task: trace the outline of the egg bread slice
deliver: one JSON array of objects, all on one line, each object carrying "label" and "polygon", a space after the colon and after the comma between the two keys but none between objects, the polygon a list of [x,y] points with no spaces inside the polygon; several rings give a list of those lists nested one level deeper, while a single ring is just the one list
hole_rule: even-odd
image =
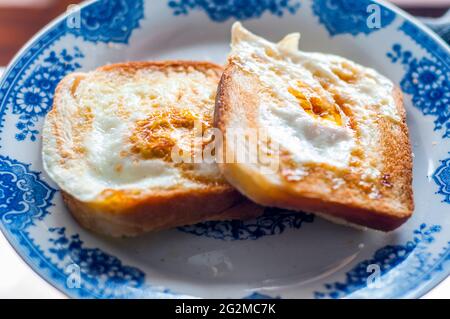
[{"label": "egg bread slice", "polygon": [[[364,67],[347,59],[333,55],[298,51],[299,34],[290,34],[277,44],[268,41],[247,31],[240,23],[234,23],[232,30],[232,50],[220,82],[216,101],[215,124],[223,133],[223,142],[219,153],[228,155],[219,166],[227,181],[246,196],[258,204],[315,213],[336,222],[367,227],[384,231],[390,231],[400,226],[411,216],[414,208],[412,185],[412,157],[401,91],[388,79],[372,69]],[[235,146],[229,137],[232,131],[263,130],[269,141],[265,150],[277,164],[277,170],[266,168],[272,161],[229,161],[227,157],[237,158]],[[250,153],[250,144],[245,144],[244,153]]]},{"label": "egg bread slice", "polygon": [[208,220],[243,219],[253,217],[262,213],[262,208],[248,201],[228,184],[219,171],[216,163],[190,163],[174,161],[171,152],[176,145],[181,151],[188,148],[195,125],[199,123],[200,130],[207,130],[212,126],[215,96],[218,83],[223,70],[220,66],[208,62],[167,61],[163,62],[132,62],[105,66],[88,73],[73,73],[64,78],[56,89],[53,108],[46,117],[43,132],[43,162],[45,170],[61,189],[63,198],[74,218],[84,227],[98,233],[114,237],[138,235],[145,232],[170,228]]}]

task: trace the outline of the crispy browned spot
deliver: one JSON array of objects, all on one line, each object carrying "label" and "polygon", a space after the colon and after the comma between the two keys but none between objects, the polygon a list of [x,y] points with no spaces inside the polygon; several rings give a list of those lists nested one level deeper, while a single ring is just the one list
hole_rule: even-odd
[{"label": "crispy browned spot", "polygon": [[381,184],[384,186],[388,188],[392,188],[393,186],[390,180],[391,178],[389,174],[383,174],[382,178],[381,179]]},{"label": "crispy browned spot", "polygon": [[123,165],[121,164],[117,164],[115,167],[115,171],[119,173],[121,173],[123,170]]},{"label": "crispy browned spot", "polygon": [[[91,107],[85,107],[87,108],[77,110],[77,116],[76,116],[72,126],[72,132],[73,147],[69,150],[65,148],[67,146],[62,137],[61,133],[61,129],[59,125],[57,120],[54,124],[54,134],[56,138],[57,147],[61,156],[61,165],[65,165],[67,160],[75,158],[82,156],[86,153],[86,149],[83,142],[84,137],[86,132],[90,131],[91,129],[94,118]],[[55,112],[55,116],[60,116],[55,109],[51,112]]]},{"label": "crispy browned spot", "polygon": [[82,77],[76,77],[73,82],[71,87],[70,92],[73,97],[75,97],[75,94],[81,81]]}]

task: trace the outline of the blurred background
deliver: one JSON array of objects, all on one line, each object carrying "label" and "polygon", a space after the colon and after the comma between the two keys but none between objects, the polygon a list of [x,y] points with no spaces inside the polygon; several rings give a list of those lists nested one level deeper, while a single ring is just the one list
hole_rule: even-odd
[{"label": "blurred background", "polygon": [[[28,40],[38,31],[50,21],[66,10],[70,4],[76,4],[83,1],[77,0],[0,0],[0,66],[6,65],[23,45]],[[391,0],[396,4],[415,16],[428,17],[438,17],[444,14],[450,7],[450,0]]]}]

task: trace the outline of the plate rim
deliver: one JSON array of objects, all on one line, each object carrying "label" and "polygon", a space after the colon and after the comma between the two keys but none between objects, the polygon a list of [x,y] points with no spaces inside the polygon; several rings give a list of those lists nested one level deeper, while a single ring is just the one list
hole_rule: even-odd
[{"label": "plate rim", "polygon": [[[69,289],[59,286],[57,280],[52,280],[51,275],[47,275],[45,270],[33,264],[30,256],[26,254],[27,249],[19,244],[17,248],[14,244],[16,242],[10,235],[1,222],[0,228],[8,243],[27,265],[41,278],[64,295],[71,298],[77,297],[77,294],[71,294]],[[70,13],[66,11],[50,21],[43,27],[32,37],[28,40],[14,56],[5,68],[0,80],[0,88],[4,82],[16,64],[22,59],[24,54],[31,46],[68,17]],[[376,2],[415,26],[425,33],[432,41],[438,44],[440,48],[444,50],[447,55],[450,56],[450,47],[436,33],[415,17],[395,5],[384,0],[371,0]],[[431,279],[423,284],[401,294],[398,298],[419,298],[424,296],[450,276],[450,266],[443,269]],[[80,10],[101,0],[87,0],[78,5]],[[434,269],[445,264],[444,262],[436,265]],[[446,251],[446,255],[449,253],[450,249]]]}]

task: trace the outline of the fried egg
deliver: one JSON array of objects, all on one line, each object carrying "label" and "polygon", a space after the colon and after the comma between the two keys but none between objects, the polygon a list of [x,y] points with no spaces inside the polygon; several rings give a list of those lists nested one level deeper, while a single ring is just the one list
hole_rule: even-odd
[{"label": "fried egg", "polygon": [[72,74],[65,78],[58,87],[53,108],[46,118],[43,134],[43,161],[45,170],[62,189],[80,201],[91,201],[107,192],[124,190],[140,192],[148,192],[153,190],[188,189],[202,188],[207,184],[225,184],[216,164],[200,163],[179,163],[173,160],[172,153],[175,146],[179,153],[191,152],[194,133],[197,128],[202,133],[211,127],[217,85],[222,71],[220,67],[205,63],[204,68],[181,65],[167,66],[163,64],[142,62],[104,67],[89,73]]},{"label": "fried egg", "polygon": [[305,52],[298,50],[300,34],[296,33],[290,34],[277,44],[268,41],[247,31],[239,22],[232,27],[232,51],[229,57],[229,63],[237,66],[244,71],[257,77],[261,89],[258,95],[261,100],[257,119],[260,126],[266,129],[270,138],[278,144],[283,151],[283,156],[289,163],[290,169],[285,170],[287,179],[300,178],[306,172],[302,169],[312,164],[324,165],[333,169],[345,171],[357,171],[369,179],[379,177],[382,164],[377,159],[380,140],[377,122],[380,117],[387,118],[397,123],[401,120],[393,96],[394,85],[391,81],[371,68],[364,67],[342,57],[329,54]]}]

